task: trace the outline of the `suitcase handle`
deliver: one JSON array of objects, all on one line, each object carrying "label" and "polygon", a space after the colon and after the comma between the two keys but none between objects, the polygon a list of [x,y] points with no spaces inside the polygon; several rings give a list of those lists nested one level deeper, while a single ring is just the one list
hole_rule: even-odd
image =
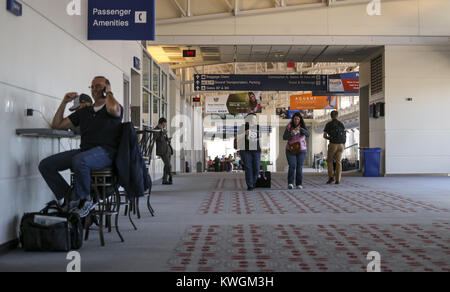
[{"label": "suitcase handle", "polygon": [[62,212],[62,210],[61,208],[56,201],[52,201],[48,203],[46,207],[39,212],[40,214],[47,215],[49,210],[55,210],[59,212]]}]

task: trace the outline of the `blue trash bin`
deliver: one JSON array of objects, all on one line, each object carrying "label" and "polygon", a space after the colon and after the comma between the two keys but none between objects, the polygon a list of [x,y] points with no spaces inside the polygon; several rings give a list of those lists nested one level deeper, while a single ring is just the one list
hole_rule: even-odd
[{"label": "blue trash bin", "polygon": [[364,169],[363,176],[366,177],[379,177],[380,175],[380,157],[382,150],[381,148],[372,148],[368,149],[364,149],[363,151],[364,157]]}]

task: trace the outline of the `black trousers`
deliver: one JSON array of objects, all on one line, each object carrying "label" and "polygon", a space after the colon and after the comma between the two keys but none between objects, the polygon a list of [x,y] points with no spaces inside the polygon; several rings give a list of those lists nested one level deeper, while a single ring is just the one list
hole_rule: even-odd
[{"label": "black trousers", "polygon": [[163,161],[164,165],[163,178],[163,182],[167,182],[167,181],[171,182],[172,181],[171,166],[170,157],[172,156],[169,154],[165,154],[167,155],[162,155],[161,158]]}]

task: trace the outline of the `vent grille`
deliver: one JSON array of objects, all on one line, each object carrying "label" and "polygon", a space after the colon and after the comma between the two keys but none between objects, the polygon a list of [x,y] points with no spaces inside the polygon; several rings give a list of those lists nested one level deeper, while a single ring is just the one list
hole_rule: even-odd
[{"label": "vent grille", "polygon": [[202,47],[200,48],[202,53],[202,54],[207,55],[220,55],[220,52],[219,47]]},{"label": "vent grille", "polygon": [[165,53],[172,54],[181,54],[181,52],[179,48],[177,47],[164,47],[162,48]]},{"label": "vent grille", "polygon": [[221,56],[203,56],[203,60],[206,61],[219,61],[221,60],[220,57]]},{"label": "vent grille", "polygon": [[169,61],[172,62],[180,63],[185,61],[184,60],[182,57],[169,57]]},{"label": "vent grille", "polygon": [[382,55],[371,60],[371,95],[373,95],[379,93],[383,91],[383,62]]}]

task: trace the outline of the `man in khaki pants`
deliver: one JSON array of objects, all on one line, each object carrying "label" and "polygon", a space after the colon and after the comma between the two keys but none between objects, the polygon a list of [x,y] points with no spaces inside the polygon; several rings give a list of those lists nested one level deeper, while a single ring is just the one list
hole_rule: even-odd
[{"label": "man in khaki pants", "polygon": [[[338,111],[332,111],[331,114],[332,121],[326,124],[324,131],[323,137],[331,142],[328,147],[327,163],[328,165],[328,178],[327,184],[331,184],[335,180],[336,185],[340,183],[342,170],[342,163],[341,163],[343,151],[344,151],[346,140],[346,135],[345,126],[341,122],[337,120],[338,115]],[[333,167],[333,160],[336,159],[336,172],[334,172]]]}]

